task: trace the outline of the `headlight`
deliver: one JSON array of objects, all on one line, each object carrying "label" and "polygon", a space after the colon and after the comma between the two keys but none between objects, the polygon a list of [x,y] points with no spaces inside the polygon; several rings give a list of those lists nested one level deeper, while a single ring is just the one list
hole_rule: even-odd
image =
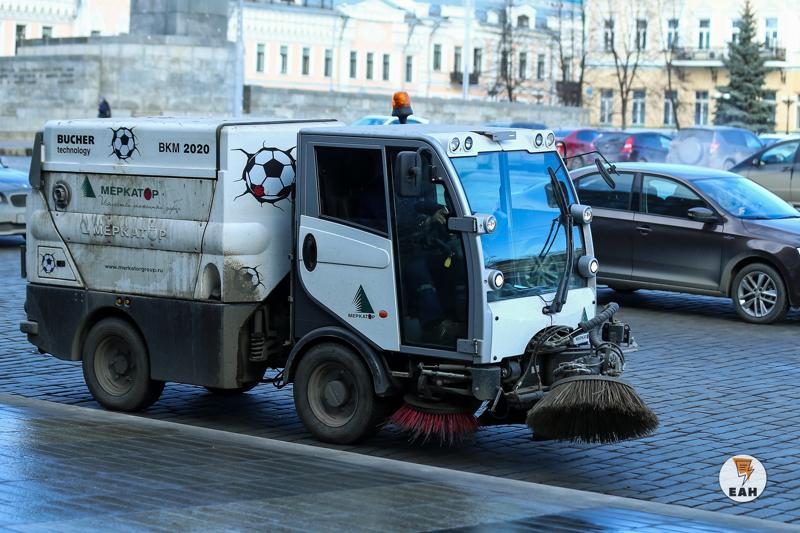
[{"label": "headlight", "polygon": [[450,150],[454,152],[458,149],[460,145],[460,141],[458,137],[455,137],[451,139],[450,144]]},{"label": "headlight", "polygon": [[579,204],[572,204],[570,207],[570,212],[577,221],[582,224],[590,224],[593,218],[592,207]]},{"label": "headlight", "polygon": [[535,143],[537,147],[541,147],[544,139],[541,133],[540,133],[536,135],[535,139]]},{"label": "headlight", "polygon": [[599,263],[597,259],[593,257],[589,256],[582,256],[578,261],[578,271],[581,276],[587,278],[591,278],[596,276],[599,270]]},{"label": "headlight", "polygon": [[470,151],[473,145],[473,141],[472,137],[466,137],[464,141],[464,146],[465,150]]},{"label": "headlight", "polygon": [[498,290],[502,288],[504,284],[504,276],[502,272],[495,270],[489,272],[488,280],[490,287],[494,290]]},{"label": "headlight", "polygon": [[555,140],[554,134],[552,132],[548,134],[547,139],[547,145],[548,147],[552,146]]},{"label": "headlight", "polygon": [[486,218],[485,224],[485,228],[487,233],[493,233],[495,230],[497,226],[497,221],[495,217],[494,216],[490,216]]}]

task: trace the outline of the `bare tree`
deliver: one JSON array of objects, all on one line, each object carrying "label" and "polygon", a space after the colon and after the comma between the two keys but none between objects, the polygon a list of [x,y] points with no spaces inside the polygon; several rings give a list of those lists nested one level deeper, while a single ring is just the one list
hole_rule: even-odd
[{"label": "bare tree", "polygon": [[642,19],[639,3],[626,3],[625,6],[632,6],[634,13],[630,16],[616,16],[610,0],[607,3],[606,15],[603,20],[603,43],[605,51],[611,54],[614,62],[614,72],[620,92],[621,110],[621,127],[626,130],[628,122],[627,110],[634,84],[636,79],[646,42],[642,42],[641,35],[637,26],[643,20],[646,25],[647,19]]},{"label": "bare tree", "polygon": [[[671,102],[672,119],[676,129],[680,129],[680,109],[682,105],[680,94],[687,79],[687,74],[684,68],[679,66],[675,63],[681,57],[680,38],[678,30],[678,14],[680,10],[678,5],[681,0],[659,0],[657,7],[659,13],[671,13],[671,18],[666,20],[666,29],[661,18],[661,35],[664,46],[662,50],[666,72],[665,93],[665,98]],[[675,21],[675,27],[670,27],[671,21]]]},{"label": "bare tree", "polygon": [[[559,99],[563,104],[581,106],[583,98],[583,87],[587,55],[586,8],[584,0],[579,0],[577,7],[572,1],[566,8],[564,2],[560,1],[557,6],[558,27],[552,35],[558,47],[558,58],[560,70]],[[576,82],[572,67],[577,57],[578,64],[578,78]],[[565,20],[570,22],[565,28]]]},{"label": "bare tree", "polygon": [[[530,77],[527,72],[530,65],[530,58],[527,51],[531,47],[526,45],[531,41],[530,21],[527,16],[522,15],[515,20],[513,10],[513,0],[505,0],[504,8],[499,12],[499,34],[495,73],[488,92],[492,96],[503,94],[508,101],[516,101],[520,91],[530,83]],[[520,52],[525,54],[525,64],[522,64]]]}]

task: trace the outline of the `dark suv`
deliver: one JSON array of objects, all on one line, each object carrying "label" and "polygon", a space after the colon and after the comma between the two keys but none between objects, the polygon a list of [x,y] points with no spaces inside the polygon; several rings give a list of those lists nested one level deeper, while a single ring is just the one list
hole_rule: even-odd
[{"label": "dark suv", "polygon": [[762,141],[749,130],[731,127],[713,126],[715,127],[693,127],[680,130],[671,143],[667,157],[665,162],[700,166],[727,170],[763,147]]}]

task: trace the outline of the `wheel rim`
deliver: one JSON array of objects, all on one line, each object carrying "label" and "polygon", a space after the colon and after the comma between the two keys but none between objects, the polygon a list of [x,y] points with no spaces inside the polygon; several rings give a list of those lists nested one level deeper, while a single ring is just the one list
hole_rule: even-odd
[{"label": "wheel rim", "polygon": [[355,378],[347,368],[337,363],[329,362],[321,365],[314,369],[309,379],[308,390],[308,398],[310,407],[316,418],[329,427],[341,427],[348,423],[355,415],[358,405],[358,393]]},{"label": "wheel rim", "polygon": [[102,340],[97,347],[94,358],[94,371],[100,386],[108,393],[115,396],[121,396],[129,392],[134,386],[134,375],[136,367],[130,347],[126,341],[119,337],[113,336]]},{"label": "wheel rim", "polygon": [[771,276],[766,273],[759,271],[755,271],[749,273],[743,277],[739,285],[737,293],[740,308],[749,316],[757,318],[762,318],[768,315],[776,308],[778,297],[777,285]]}]

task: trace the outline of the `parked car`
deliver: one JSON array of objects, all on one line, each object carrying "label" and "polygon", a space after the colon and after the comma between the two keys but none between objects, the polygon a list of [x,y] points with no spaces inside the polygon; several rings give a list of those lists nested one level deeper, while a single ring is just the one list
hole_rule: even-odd
[{"label": "parked car", "polygon": [[731,171],[741,174],[765,187],[786,201],[796,206],[800,206],[800,149],[800,138],[776,143],[753,154],[733,167]]},{"label": "parked car", "polygon": [[593,142],[594,146],[609,160],[624,162],[628,161],[633,162],[664,162],[671,142],[671,137],[661,133],[653,132],[602,132]]},{"label": "parked car", "polygon": [[766,147],[781,141],[786,140],[798,138],[798,134],[772,133],[763,133],[758,136],[764,145]]},{"label": "parked car", "polygon": [[653,289],[731,297],[738,316],[751,323],[771,323],[784,317],[789,307],[800,307],[800,213],[771,192],[747,178],[729,172],[682,165],[622,163],[617,166],[616,188],[610,189],[593,165],[571,172],[581,202],[593,206],[592,230],[596,253],[600,264],[598,281],[618,290]]},{"label": "parked car", "polygon": [[716,126],[709,127],[694,127],[681,129],[672,141],[665,162],[701,166],[728,170],[741,160],[762,148],[763,144],[759,138],[748,130],[740,128]]},{"label": "parked car", "polygon": [[[603,131],[599,129],[582,128],[573,130],[557,130],[554,132],[557,139],[564,142],[567,152],[567,157],[571,157],[595,150],[593,142]],[[593,160],[591,157],[576,157],[567,161],[568,168],[577,168]]]},{"label": "parked car", "polygon": [[[353,122],[351,125],[356,126],[381,125],[386,125],[399,124],[399,118],[389,115],[368,115]],[[430,120],[412,115],[407,118],[407,124],[428,124]]]},{"label": "parked car", "polygon": [[27,175],[23,172],[9,168],[0,158],[0,236],[25,235],[25,218],[27,194],[30,188]]}]

